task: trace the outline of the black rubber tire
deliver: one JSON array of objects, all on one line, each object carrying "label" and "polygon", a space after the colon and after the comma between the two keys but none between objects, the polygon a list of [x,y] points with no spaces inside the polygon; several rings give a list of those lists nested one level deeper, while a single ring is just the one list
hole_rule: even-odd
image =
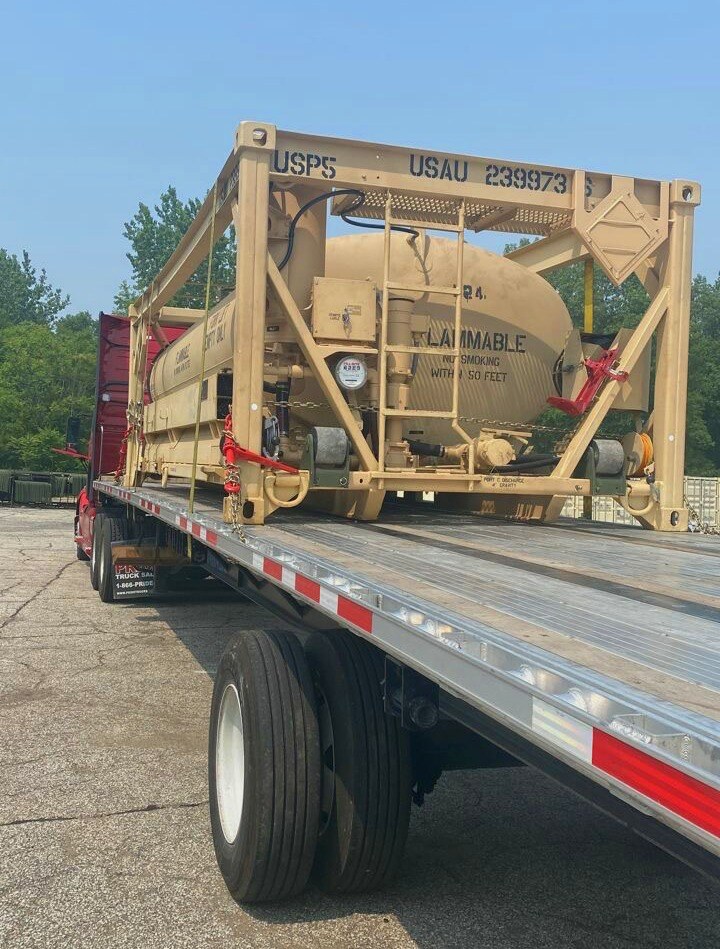
[{"label": "black rubber tire", "polygon": [[[305,642],[305,649],[318,694],[318,703],[327,702],[333,737],[332,765],[322,771],[324,780],[334,773],[334,791],[330,814],[322,814],[313,875],[319,887],[327,892],[354,893],[376,889],[389,881],[397,870],[407,837],[411,799],[411,761],[408,733],[400,727],[399,719],[384,714],[382,691],[383,658],[381,652],[348,632],[312,633]],[[319,706],[319,718],[322,729],[323,709]],[[323,799],[329,803],[325,790],[321,789]]]},{"label": "black rubber tire", "polygon": [[121,518],[105,515],[102,520],[99,553],[98,576],[97,574],[98,584],[97,589],[102,602],[109,603],[114,601],[113,582],[112,559],[111,543],[125,538],[125,521]]},{"label": "black rubber tire", "polygon": [[[210,717],[208,764],[211,830],[218,864],[231,895],[239,902],[263,902],[291,897],[304,890],[312,868],[318,831],[320,776],[320,754],[314,693],[309,669],[300,644],[293,633],[250,631],[235,636],[224,651],[215,680]],[[237,690],[242,716],[244,756],[244,792],[239,828],[233,841],[227,840],[223,832],[217,795],[217,752],[219,715],[223,694],[233,684]]]},{"label": "black rubber tire", "polygon": [[[76,551],[76,556],[78,560],[86,562],[90,561],[90,557],[85,552],[81,544],[74,540]],[[76,512],[74,520],[74,538],[78,538],[79,519],[80,521],[79,508],[79,502],[76,506]]]},{"label": "black rubber tire", "polygon": [[104,514],[100,512],[94,517],[92,532],[92,542],[90,562],[90,580],[92,588],[97,591],[98,586],[99,555],[101,544],[101,539],[102,523],[104,519]]},{"label": "black rubber tire", "polygon": [[81,561],[86,562],[90,559],[83,549],[81,545],[76,543],[76,555],[77,559]]}]

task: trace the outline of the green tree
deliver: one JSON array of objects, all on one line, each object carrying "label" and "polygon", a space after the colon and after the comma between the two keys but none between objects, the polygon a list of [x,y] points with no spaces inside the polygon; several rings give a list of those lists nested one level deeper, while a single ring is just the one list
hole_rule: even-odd
[{"label": "green tree", "polygon": [[694,279],[692,288],[686,450],[686,472],[698,475],[717,476],[720,469],[720,417],[718,411],[720,404],[720,276],[713,282],[698,274]]},{"label": "green tree", "polygon": [[114,297],[113,304],[116,312],[124,315],[128,313],[128,308],[137,297],[140,291],[135,291],[127,280],[123,280]]},{"label": "green tree", "polygon": [[28,252],[23,250],[21,259],[0,247],[0,328],[25,322],[52,325],[59,315],[68,305],[70,298],[49,284],[44,268],[38,273],[32,264]]},{"label": "green tree", "polygon": [[77,470],[77,463],[51,452],[51,447],[60,447],[64,444],[67,419],[72,415],[80,416],[82,441],[87,438],[93,408],[97,344],[97,322],[85,311],[56,319],[54,326],[28,321],[0,328],[0,467],[26,467],[59,470]]},{"label": "green tree", "polygon": [[[124,225],[124,235],[130,243],[132,249],[126,254],[132,269],[132,280],[122,282],[113,303],[119,312],[126,312],[129,304],[149,286],[176,247],[194,219],[202,204],[201,200],[195,198],[182,203],[174,187],[167,187],[152,210],[146,203],[140,203],[134,217]],[[234,236],[231,228],[229,234],[218,239],[214,248],[212,282],[214,303],[234,282],[235,262]],[[207,272],[207,260],[198,269],[170,303],[177,306],[204,307]]]},{"label": "green tree", "polygon": [[26,470],[65,470],[66,464],[65,458],[53,451],[53,448],[62,448],[64,443],[63,436],[55,429],[46,427],[34,432],[25,434],[16,438],[13,444],[13,449],[18,461],[18,466]]},{"label": "green tree", "polygon": [[[649,304],[648,294],[636,276],[632,275],[620,287],[616,287],[597,265],[594,269],[593,286],[593,329],[597,334],[612,333],[620,327],[633,327],[637,325]],[[567,306],[575,326],[582,328],[584,321],[584,263],[580,263],[548,273],[547,279],[558,292]]]},{"label": "green tree", "polygon": [[27,251],[20,258],[0,248],[0,467],[14,467],[77,470],[77,462],[55,454],[50,449],[64,446],[67,420],[70,415],[80,416],[82,439],[87,438],[94,401],[98,324],[87,311],[60,315],[69,303],[69,297],[50,285],[44,269],[36,270]]}]

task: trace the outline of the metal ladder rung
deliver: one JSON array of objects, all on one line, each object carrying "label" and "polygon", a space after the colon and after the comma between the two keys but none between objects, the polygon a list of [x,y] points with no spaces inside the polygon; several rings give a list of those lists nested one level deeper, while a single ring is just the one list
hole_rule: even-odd
[{"label": "metal ladder rung", "polygon": [[455,416],[452,412],[444,411],[416,409],[398,409],[386,408],[383,413],[389,417],[412,418],[433,418],[454,420]]},{"label": "metal ladder rung", "polygon": [[426,285],[404,285],[399,283],[389,282],[386,285],[388,290],[425,294],[427,293],[449,295],[455,297],[459,296],[462,292],[461,288]]},{"label": "metal ladder rung", "polygon": [[387,218],[387,221],[390,226],[394,226],[405,227],[419,230],[423,229],[428,230],[436,230],[456,233],[460,233],[461,228],[457,225],[437,222],[424,222],[410,221],[394,217]]},{"label": "metal ladder rung", "polygon": [[384,350],[388,353],[415,355],[444,356],[461,356],[460,350],[441,348],[437,346],[423,346],[401,345],[396,344],[392,345],[387,345]]}]

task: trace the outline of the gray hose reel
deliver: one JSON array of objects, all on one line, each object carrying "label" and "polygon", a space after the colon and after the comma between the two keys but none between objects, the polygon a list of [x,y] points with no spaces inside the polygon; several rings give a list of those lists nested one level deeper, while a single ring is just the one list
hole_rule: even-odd
[{"label": "gray hose reel", "polygon": [[625,453],[621,442],[613,439],[594,439],[590,443],[575,472],[575,476],[589,479],[592,496],[624,496],[627,489],[625,473]]},{"label": "gray hose reel", "polygon": [[621,442],[611,439],[595,439],[590,443],[589,450],[593,451],[595,471],[596,476],[616,476],[622,473],[625,465],[625,452]]},{"label": "gray hose reel", "polygon": [[307,437],[306,446],[301,465],[310,472],[310,485],[317,487],[347,487],[349,478],[350,442],[344,429],[336,427],[316,426],[311,428]]}]

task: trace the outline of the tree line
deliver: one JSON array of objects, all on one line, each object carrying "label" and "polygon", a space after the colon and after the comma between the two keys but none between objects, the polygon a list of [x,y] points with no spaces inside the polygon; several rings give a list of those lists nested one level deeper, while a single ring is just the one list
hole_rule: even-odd
[{"label": "tree line", "polygon": [[[86,311],[66,313],[70,303],[66,294],[50,285],[44,270],[37,270],[26,251],[19,256],[0,248],[0,467],[59,470],[76,468],[78,463],[53,453],[51,448],[64,446],[67,417],[79,417],[82,437],[87,442],[94,402],[98,322]],[[695,276],[692,288],[686,463],[687,474],[719,476],[720,469],[720,277]],[[202,202],[196,198],[183,202],[170,186],[152,209],[143,202],[123,229],[129,244],[130,277],[120,285],[113,301],[116,312],[125,313],[130,302],[151,283],[194,218]],[[602,333],[637,324],[648,304],[647,293],[634,276],[617,289],[596,266],[594,279],[595,331]],[[549,280],[563,297],[575,325],[582,328],[584,299],[582,263],[551,274]],[[234,285],[234,234],[220,237],[213,253],[213,302]],[[203,307],[208,266],[205,262],[171,303],[176,306]],[[613,412],[604,429],[609,434],[621,434],[628,429],[628,420]],[[549,409],[542,420],[567,425],[567,419]]]}]

